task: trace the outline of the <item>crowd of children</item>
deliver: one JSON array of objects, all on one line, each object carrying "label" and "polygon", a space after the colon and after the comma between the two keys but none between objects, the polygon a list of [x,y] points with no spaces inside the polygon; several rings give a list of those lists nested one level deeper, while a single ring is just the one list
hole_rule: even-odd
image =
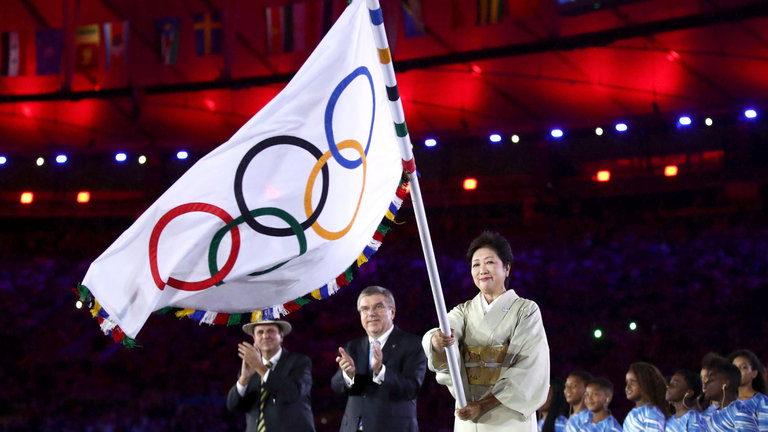
[{"label": "crowd of children", "polygon": [[668,379],[651,363],[637,362],[630,365],[625,377],[625,396],[635,405],[621,423],[613,416],[609,407],[614,396],[614,387],[610,380],[600,377],[594,377],[586,371],[572,371],[564,383],[556,378],[551,379],[550,397],[539,410],[538,432],[723,432],[727,431],[748,432],[768,432],[768,397],[766,393],[765,367],[753,352],[745,349],[733,352],[726,358],[711,352],[703,357],[700,373],[684,369],[674,372]]}]

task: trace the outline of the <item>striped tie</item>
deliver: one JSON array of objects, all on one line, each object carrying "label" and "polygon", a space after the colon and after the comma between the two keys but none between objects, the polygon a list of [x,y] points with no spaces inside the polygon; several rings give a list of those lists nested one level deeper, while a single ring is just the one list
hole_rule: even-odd
[{"label": "striped tie", "polygon": [[[266,403],[268,393],[264,386],[263,381],[260,388],[259,411],[257,430],[259,432],[266,432],[265,422],[265,418],[264,411]],[[272,365],[271,362],[268,361],[264,363],[267,368],[270,369]]]}]

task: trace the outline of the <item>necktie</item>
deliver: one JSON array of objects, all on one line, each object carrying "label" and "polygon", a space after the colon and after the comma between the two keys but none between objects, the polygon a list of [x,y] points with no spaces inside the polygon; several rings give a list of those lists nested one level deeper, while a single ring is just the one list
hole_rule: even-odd
[{"label": "necktie", "polygon": [[372,372],[373,348],[374,343],[380,346],[381,344],[379,340],[374,340],[369,346],[369,362],[368,366],[369,372]]},{"label": "necktie", "polygon": [[[257,429],[258,432],[265,432],[265,416],[264,411],[266,403],[268,393],[264,386],[263,381],[260,389],[259,410]],[[272,363],[268,361],[264,363],[267,368],[271,370]]]}]

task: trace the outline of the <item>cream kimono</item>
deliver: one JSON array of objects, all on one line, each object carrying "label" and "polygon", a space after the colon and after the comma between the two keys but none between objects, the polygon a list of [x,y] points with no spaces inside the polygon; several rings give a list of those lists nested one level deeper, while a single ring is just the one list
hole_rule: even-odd
[{"label": "cream kimono", "polygon": [[[491,393],[501,402],[500,406],[490,410],[474,420],[466,421],[456,418],[454,431],[469,431],[488,432],[497,431],[514,432],[519,431],[536,432],[535,411],[545,402],[549,386],[550,366],[548,344],[539,309],[535,302],[518,297],[513,290],[509,290],[496,299],[487,314],[483,313],[481,294],[451,310],[448,316],[460,350],[460,367],[467,401],[476,401]],[[436,329],[432,329],[424,335],[422,343],[427,356],[429,369],[436,372],[436,382],[447,386],[455,398],[455,393],[446,362],[436,365],[431,348],[431,338]]]}]

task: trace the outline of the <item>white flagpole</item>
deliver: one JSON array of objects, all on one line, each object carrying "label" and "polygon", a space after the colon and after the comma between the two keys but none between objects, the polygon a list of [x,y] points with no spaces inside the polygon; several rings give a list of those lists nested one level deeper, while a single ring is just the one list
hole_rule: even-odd
[{"label": "white flagpole", "polygon": [[[403,109],[399,93],[383,21],[383,14],[378,0],[366,0],[370,15],[375,41],[378,51],[388,95],[391,114],[394,121],[404,168],[409,177],[411,196],[433,296],[438,317],[440,330],[445,334],[451,334],[446,308],[425,212],[413,155],[412,148],[405,121]],[[458,348],[456,344],[446,348],[449,370],[456,397],[457,407],[461,408],[467,406],[458,360]]]}]

